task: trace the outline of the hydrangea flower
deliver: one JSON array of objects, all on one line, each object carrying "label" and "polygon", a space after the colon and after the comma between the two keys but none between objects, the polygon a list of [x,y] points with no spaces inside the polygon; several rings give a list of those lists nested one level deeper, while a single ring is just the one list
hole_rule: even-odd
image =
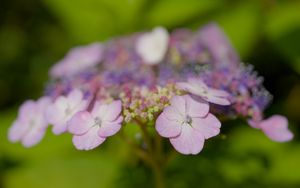
[{"label": "hydrangea flower", "polygon": [[209,111],[209,106],[207,102],[194,101],[188,94],[183,96],[174,96],[171,100],[171,105],[165,108],[156,121],[156,129],[161,136],[169,138],[171,143],[177,151],[183,154],[197,154],[202,150],[204,143],[205,139],[210,138],[219,134],[221,125],[220,121],[213,115]]},{"label": "hydrangea flower", "polygon": [[177,87],[190,93],[200,97],[208,102],[209,102],[220,105],[230,105],[229,96],[230,96],[229,93],[223,90],[216,89],[210,88],[200,79],[194,78],[190,78],[189,77],[188,82],[179,82],[177,83]]},{"label": "hydrangea flower", "polygon": [[[95,148],[104,142],[106,138],[116,134],[122,128],[121,124],[129,126],[139,123],[147,148],[142,148],[143,142],[129,142],[139,146],[143,153],[151,154],[151,144],[155,143],[158,135],[168,138],[176,150],[183,154],[197,154],[202,150],[205,140],[219,134],[221,124],[217,117],[233,118],[238,117],[248,120],[250,125],[261,130],[272,140],[281,142],[291,140],[294,135],[289,131],[287,119],[279,115],[263,120],[263,112],[270,103],[272,96],[263,86],[263,79],[254,71],[253,66],[240,63],[239,57],[222,31],[214,24],[210,24],[195,32],[185,29],[175,30],[169,34],[166,29],[159,27],[149,32],[133,34],[132,36],[116,38],[101,44],[97,43],[86,46],[74,48],[57,64],[50,71],[51,80],[47,86],[45,93],[48,102],[32,101],[22,105],[19,116],[9,132],[9,137],[13,142],[20,141],[26,146],[31,146],[37,143],[42,138],[48,124],[53,124],[53,133],[58,134],[67,131],[73,135],[73,143],[78,150],[89,150]],[[156,132],[150,132],[146,126],[155,126]]]},{"label": "hydrangea flower", "polygon": [[250,121],[249,123],[254,127],[258,129],[261,129],[271,140],[279,142],[283,142],[290,141],[292,138],[293,140],[293,134],[288,128],[288,121],[286,117],[279,115],[274,115],[269,118],[258,122]]},{"label": "hydrangea flower", "polygon": [[151,32],[143,34],[139,37],[137,42],[136,45],[136,50],[137,52],[141,57],[144,63],[152,65],[157,64],[161,61],[162,61],[166,53],[168,45],[169,40],[169,36],[168,33],[165,28],[159,27],[157,27]]},{"label": "hydrangea flower", "polygon": [[26,147],[31,147],[39,143],[44,136],[47,128],[48,127],[48,123],[45,119],[43,114],[44,110],[50,103],[50,98],[46,97],[42,97],[37,101],[33,101],[31,100],[24,102],[20,108],[18,117],[15,121],[12,126],[9,130],[9,140],[13,142],[17,142],[19,141]]},{"label": "hydrangea flower", "polygon": [[122,121],[123,121],[123,117],[120,115],[122,107],[121,105],[121,101],[114,101],[109,104],[101,104],[98,102],[96,102],[91,112],[87,111],[83,111],[79,112],[72,118],[68,124],[68,129],[70,133],[74,134],[73,139],[73,143],[77,149],[82,150],[89,150],[93,149],[103,143],[106,139],[106,138],[115,134],[120,130]]},{"label": "hydrangea flower", "polygon": [[102,58],[103,48],[102,44],[98,43],[94,43],[86,46],[77,47],[70,50],[69,53],[50,70],[50,75],[54,77],[58,77],[69,76],[73,75],[83,70],[90,68],[94,66],[101,61]]},{"label": "hydrangea flower", "polygon": [[67,130],[67,123],[73,116],[76,113],[87,108],[87,101],[83,99],[83,94],[80,90],[76,89],[75,89],[69,93],[68,96],[59,96],[52,104],[47,107],[46,114],[45,114],[47,119],[49,123],[53,125],[53,133],[57,134],[61,134]]}]

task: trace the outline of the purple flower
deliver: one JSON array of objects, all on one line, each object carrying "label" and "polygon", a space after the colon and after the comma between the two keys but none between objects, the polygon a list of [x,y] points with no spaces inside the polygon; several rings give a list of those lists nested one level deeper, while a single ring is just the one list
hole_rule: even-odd
[{"label": "purple flower", "polygon": [[12,126],[9,130],[9,134],[8,136],[10,141],[14,142],[18,142],[19,141],[26,147],[31,147],[39,143],[44,136],[49,123],[45,120],[44,115],[44,111],[46,107],[50,104],[50,98],[46,97],[42,97],[37,101],[36,102],[31,100],[26,101],[20,108],[18,117],[15,121]]},{"label": "purple flower", "polygon": [[200,97],[208,102],[221,105],[230,105],[230,100],[229,102],[228,98],[230,95],[226,92],[227,91],[210,88],[200,79],[194,78],[190,78],[189,77],[188,82],[180,82],[176,84],[178,88],[179,88],[188,92],[192,94]]},{"label": "purple flower", "polygon": [[284,142],[289,141],[293,139],[293,134],[288,128],[288,121],[286,117],[279,115],[274,115],[269,118],[258,122],[253,121],[249,121],[249,123],[252,127],[260,129],[264,132],[266,136],[270,138],[271,140],[279,142]]},{"label": "purple flower", "polygon": [[163,59],[167,51],[169,41],[169,37],[168,33],[166,29],[161,27],[156,27],[152,32],[146,33],[140,36],[137,42],[136,46],[136,50],[137,52],[141,57],[144,63],[149,64],[151,65],[160,63]]},{"label": "purple flower", "polygon": [[114,101],[109,104],[101,104],[98,102],[95,103],[92,112],[84,111],[79,112],[68,122],[68,129],[70,133],[74,134],[73,139],[73,143],[77,149],[82,150],[90,150],[95,148],[104,142],[106,138],[115,134],[120,130],[123,118],[120,114],[122,109],[121,101]]},{"label": "purple flower", "polygon": [[63,59],[53,66],[51,70],[50,71],[50,75],[53,77],[58,78],[56,77],[70,76],[82,71],[88,68],[90,68],[94,66],[101,61],[102,57],[103,46],[99,43],[94,43],[86,46],[82,46],[71,49],[67,55]]},{"label": "purple flower", "polygon": [[201,29],[200,32],[199,36],[203,44],[209,51],[210,52],[216,66],[217,65],[225,66],[232,65],[237,66],[237,63],[239,63],[239,57],[233,48],[222,30],[215,24],[210,24]]},{"label": "purple flower", "polygon": [[156,122],[156,129],[161,136],[169,138],[171,143],[177,151],[183,154],[198,154],[202,150],[204,143],[205,139],[210,138],[219,134],[220,130],[221,124],[217,118],[209,112],[209,106],[207,102],[203,101],[204,102],[197,101],[193,99],[188,95],[182,96],[174,96],[171,100],[171,106],[166,107],[157,119]]},{"label": "purple flower", "polygon": [[73,116],[73,115],[82,110],[86,110],[84,109],[87,108],[87,101],[83,99],[83,94],[80,90],[76,89],[74,89],[69,93],[67,97],[63,96],[59,96],[55,101],[55,102],[50,105],[47,109],[45,114],[47,119],[49,123],[53,125],[53,129],[52,129],[54,134],[60,134],[66,131],[67,129],[67,123]]}]

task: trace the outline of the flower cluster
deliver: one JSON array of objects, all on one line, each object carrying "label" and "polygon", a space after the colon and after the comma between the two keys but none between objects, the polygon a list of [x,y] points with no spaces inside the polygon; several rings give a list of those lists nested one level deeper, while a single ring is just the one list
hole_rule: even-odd
[{"label": "flower cluster", "polygon": [[240,63],[239,57],[217,25],[210,24],[195,32],[185,29],[180,29],[170,33],[165,29],[161,27],[156,28],[149,32],[137,33],[127,37],[118,38],[102,43],[96,43],[72,49],[69,53],[50,70],[51,79],[46,87],[45,96],[35,101],[27,101],[21,106],[18,117],[9,131],[9,139],[13,142],[21,141],[24,146],[30,147],[38,143],[44,135],[47,127],[51,125],[54,134],[61,134],[67,132],[73,135],[73,143],[78,150],[88,150],[93,149],[103,143],[107,138],[116,134],[125,124],[129,126],[137,122],[153,122],[155,130],[160,136],[168,138],[175,149],[182,154],[197,154],[203,149],[204,141],[219,134],[221,125],[218,116],[226,116],[230,118],[241,117],[248,121],[250,126],[261,130],[272,140],[282,142],[291,140],[293,135],[288,128],[288,121],[284,116],[276,115],[264,120],[263,111],[271,101],[272,97],[262,85],[262,78],[258,76],[251,66]]}]

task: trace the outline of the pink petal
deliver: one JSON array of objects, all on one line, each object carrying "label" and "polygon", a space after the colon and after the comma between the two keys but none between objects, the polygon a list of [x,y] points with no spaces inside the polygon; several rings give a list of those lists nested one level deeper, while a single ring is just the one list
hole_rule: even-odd
[{"label": "pink petal", "polygon": [[82,94],[81,90],[77,89],[73,89],[75,90],[72,90],[69,94],[67,98],[69,103],[72,105],[70,106],[74,106],[81,102],[83,98],[83,92]]},{"label": "pink petal", "polygon": [[105,138],[99,137],[97,133],[99,129],[99,127],[98,126],[94,126],[86,133],[82,135],[74,135],[72,140],[75,147],[79,150],[90,150],[95,148],[101,144],[107,139]]},{"label": "pink petal", "polygon": [[168,106],[166,107],[165,107],[163,111],[164,115],[167,119],[176,121],[178,120],[180,120],[185,117],[183,116],[172,106]]},{"label": "pink petal", "polygon": [[53,104],[49,106],[48,106],[45,111],[45,118],[49,123],[53,125],[60,121],[64,117],[64,113],[60,112],[54,104]]},{"label": "pink petal", "polygon": [[183,124],[182,127],[181,133],[180,135],[176,137],[170,138],[170,141],[174,148],[179,152],[183,154],[191,154],[195,155],[199,153],[202,150],[204,143],[205,140],[203,135],[199,132],[191,127],[191,126],[187,124]]},{"label": "pink petal", "polygon": [[22,139],[23,135],[25,135],[27,130],[28,130],[28,124],[23,122],[19,120],[16,120],[10,128],[9,130],[8,137],[11,142],[16,142]]},{"label": "pink petal", "polygon": [[29,130],[28,131],[24,137],[23,136],[21,143],[22,141],[22,144],[26,147],[31,147],[37,144],[41,141],[45,134],[46,130],[43,126],[40,126],[38,125],[33,128]]},{"label": "pink petal", "polygon": [[55,100],[54,104],[58,112],[59,113],[64,114],[64,113],[68,106],[68,101],[66,97],[64,96],[60,96]]},{"label": "pink petal", "polygon": [[181,131],[181,124],[180,122],[168,119],[167,114],[166,116],[165,112],[162,112],[157,119],[156,122],[155,126],[156,130],[161,136],[169,138],[170,137],[175,137],[179,135]]},{"label": "pink petal", "polygon": [[207,115],[209,111],[209,104],[207,102],[203,101],[197,101],[193,99],[193,98],[188,95],[185,95],[186,102],[187,114],[191,117],[203,117]]},{"label": "pink petal", "polygon": [[288,121],[285,116],[275,115],[263,121],[260,124],[260,126],[264,133],[271,139],[275,141],[282,142],[290,141],[293,137],[293,133],[288,129]]},{"label": "pink petal", "polygon": [[120,100],[116,100],[118,101],[113,101],[112,103],[108,104],[107,109],[107,110],[104,114],[106,115],[102,116],[103,121],[111,121],[116,120],[120,113],[122,109],[122,104]]},{"label": "pink petal", "polygon": [[208,95],[207,97],[207,101],[215,104],[222,105],[229,105],[231,104],[229,100],[225,98],[215,96],[211,95]]},{"label": "pink petal", "polygon": [[55,135],[59,135],[67,131],[67,123],[63,121],[58,123],[57,123],[53,125],[52,131]]},{"label": "pink petal", "polygon": [[226,98],[230,96],[231,95],[227,92],[226,91],[217,89],[209,88],[209,93],[214,96],[219,97],[221,97]]},{"label": "pink petal", "polygon": [[185,116],[186,112],[186,104],[185,97],[183,96],[174,96],[173,98],[172,96],[171,102],[171,106],[175,108],[180,115]]},{"label": "pink petal", "polygon": [[68,120],[67,127],[69,132],[76,135],[80,135],[85,133],[93,126],[94,122],[93,118],[89,112],[87,111],[84,111],[76,113],[69,121]]},{"label": "pink petal", "polygon": [[99,129],[98,134],[101,137],[105,138],[113,135],[117,133],[121,128],[121,124],[118,124],[106,122],[107,123],[103,123]]},{"label": "pink petal", "polygon": [[193,118],[192,120],[192,124],[193,128],[194,128],[199,131],[203,136],[204,134],[205,139],[207,139],[217,135],[220,133],[220,129],[221,125],[220,121],[213,115],[210,113],[204,118]]},{"label": "pink petal", "polygon": [[37,110],[37,106],[35,101],[31,100],[27,100],[29,101],[24,102],[21,106],[19,110],[19,115],[18,113],[19,119],[24,119],[22,120],[29,119],[31,118],[31,115],[35,114],[36,110]]}]

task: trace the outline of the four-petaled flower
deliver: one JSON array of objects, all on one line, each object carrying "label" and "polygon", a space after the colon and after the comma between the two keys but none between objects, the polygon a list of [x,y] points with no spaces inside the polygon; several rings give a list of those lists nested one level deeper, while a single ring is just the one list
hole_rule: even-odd
[{"label": "four-petaled flower", "polygon": [[177,151],[183,154],[198,154],[202,150],[204,143],[205,139],[210,138],[219,134],[220,130],[221,124],[217,118],[209,112],[209,104],[205,101],[195,101],[192,97],[188,95],[182,96],[174,96],[171,100],[171,105],[165,108],[163,112],[159,116],[156,121],[156,129],[161,136],[169,138],[171,143]]},{"label": "four-petaled flower", "polygon": [[75,74],[85,69],[90,68],[94,66],[102,60],[103,47],[102,44],[98,43],[93,43],[91,44],[86,46],[82,46],[71,49],[67,55],[61,60],[56,64],[53,66],[50,72],[51,76],[56,77],[70,76]]},{"label": "four-petaled flower", "polygon": [[136,51],[141,57],[144,63],[152,65],[160,63],[163,59],[167,51],[169,41],[169,37],[168,33],[166,29],[161,27],[156,27],[152,32],[146,33],[139,37],[136,44]]},{"label": "four-petaled flower", "polygon": [[52,130],[54,134],[60,134],[66,131],[67,129],[67,122],[71,119],[73,115],[82,110],[86,110],[84,109],[87,108],[87,101],[83,99],[83,94],[80,90],[76,89],[74,89],[69,93],[67,97],[65,96],[59,96],[46,110],[45,116],[49,123],[53,125],[53,129]]},{"label": "four-petaled flower", "polygon": [[229,105],[231,104],[228,98],[230,97],[229,93],[223,90],[214,89],[209,87],[200,79],[195,78],[191,77],[192,78],[189,78],[187,82],[178,82],[176,85],[178,88],[186,91],[192,94],[200,97],[208,102],[220,105]]},{"label": "four-petaled flower", "polygon": [[36,101],[37,102],[30,100],[25,102],[20,108],[17,120],[13,123],[13,125],[9,130],[9,140],[13,142],[16,142],[21,141],[22,144],[26,147],[30,147],[35,145],[40,142],[44,135],[48,126],[48,122],[45,120],[44,116],[44,112],[45,108],[49,105],[51,101],[48,97],[43,97]]},{"label": "four-petaled flower", "polygon": [[269,118],[261,121],[256,122],[252,120],[249,120],[248,122],[251,126],[255,128],[260,129],[264,132],[266,136],[270,138],[271,140],[279,142],[284,142],[289,141],[293,139],[293,134],[288,128],[288,121],[286,117],[279,115],[274,115]]},{"label": "four-petaled flower", "polygon": [[109,104],[101,104],[98,102],[95,103],[92,112],[86,111],[82,111],[75,114],[73,118],[69,121],[68,126],[68,131],[73,134],[74,134],[73,139],[73,143],[77,149],[82,150],[90,150],[95,148],[104,142],[106,138],[115,134],[120,130],[123,118],[120,114],[122,109],[121,101],[114,101]]}]

